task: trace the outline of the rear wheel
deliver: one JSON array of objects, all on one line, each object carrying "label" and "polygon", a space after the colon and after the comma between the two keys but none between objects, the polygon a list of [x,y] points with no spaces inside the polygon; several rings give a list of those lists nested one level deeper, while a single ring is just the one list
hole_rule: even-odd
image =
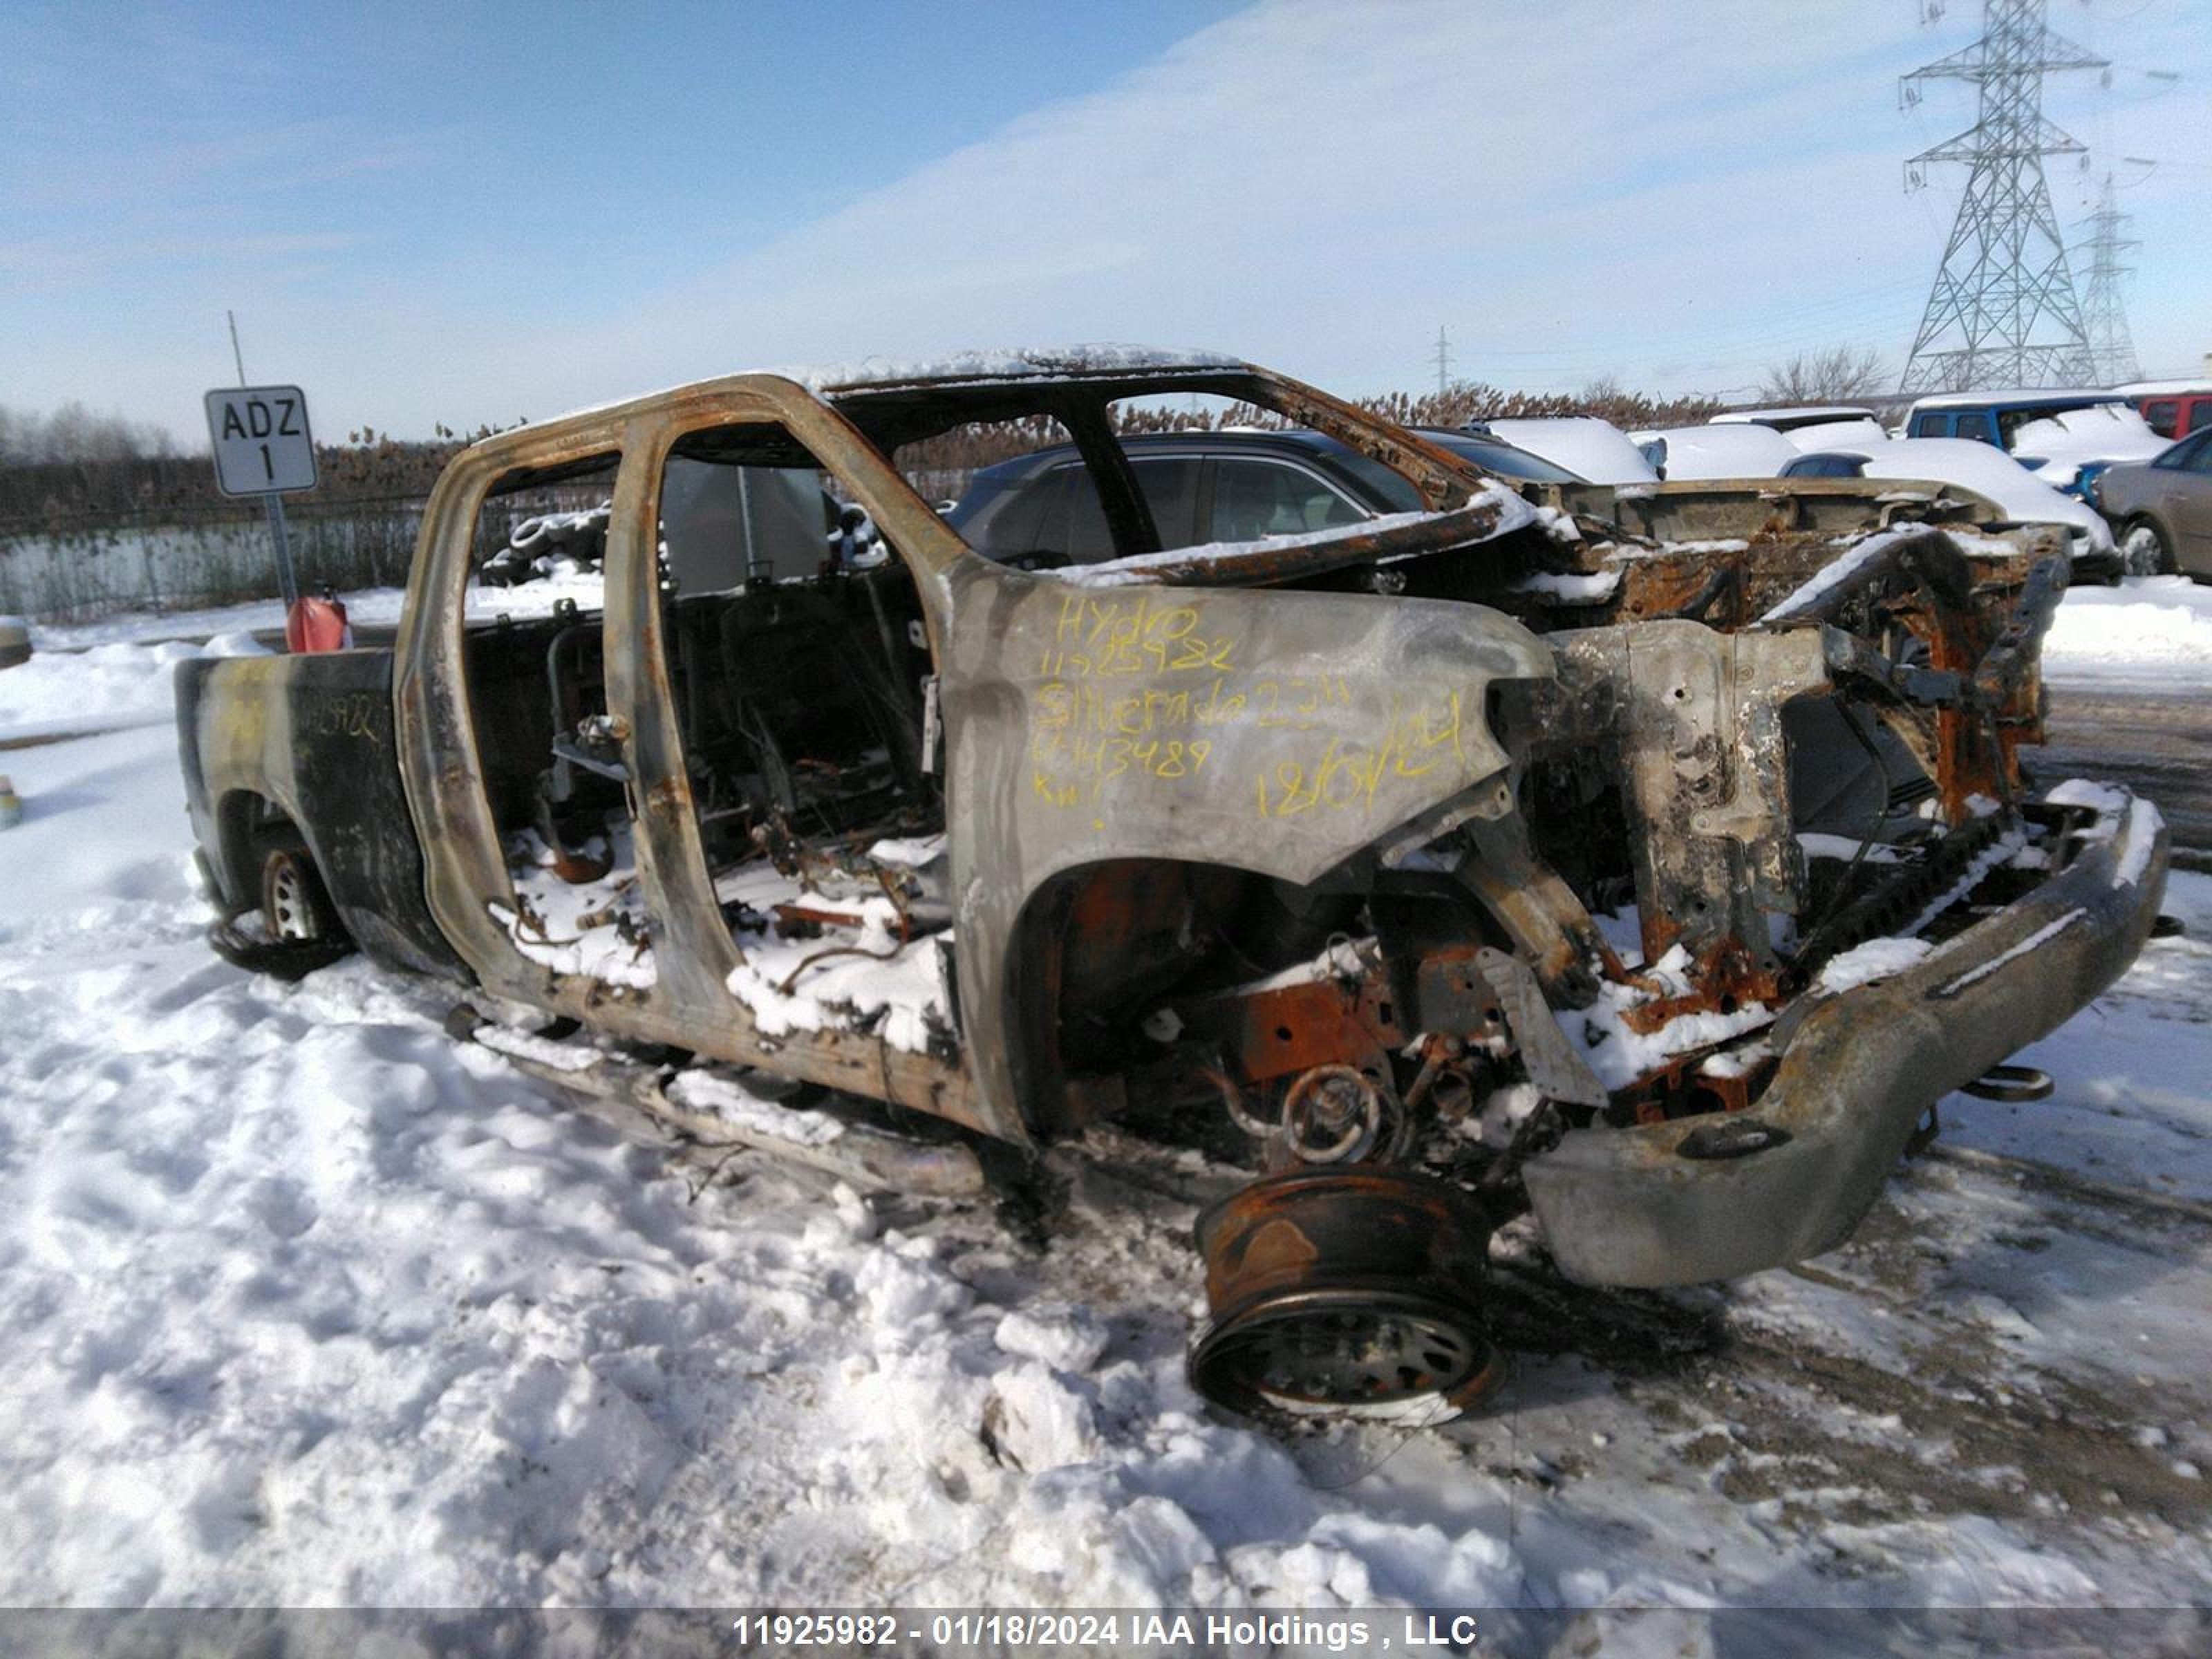
[{"label": "rear wheel", "polygon": [[2176,568],[2171,549],[2159,526],[2148,519],[2138,519],[2130,521],[2123,530],[2118,544],[2122,572],[2126,576],[2146,576],[2172,574]]},{"label": "rear wheel", "polygon": [[261,875],[261,913],[267,935],[273,940],[295,944],[339,944],[346,940],[343,927],[307,849],[294,841],[265,845]]}]

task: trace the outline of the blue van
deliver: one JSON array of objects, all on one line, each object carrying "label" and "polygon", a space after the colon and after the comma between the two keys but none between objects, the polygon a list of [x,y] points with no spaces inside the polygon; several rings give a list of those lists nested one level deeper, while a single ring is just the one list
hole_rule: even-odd
[{"label": "blue van", "polygon": [[[1911,438],[1953,437],[1990,443],[2014,455],[2014,459],[2051,485],[2086,501],[2088,482],[2112,464],[2143,459],[2164,446],[2145,428],[2138,434],[2141,419],[2127,396],[2112,391],[2045,391],[1965,392],[1929,396],[1915,402],[1907,411],[1903,435]],[[2112,430],[2070,434],[2063,453],[2020,453],[2015,434],[2030,423],[2089,410],[2109,410]],[[2101,417],[2094,423],[2100,428],[2107,421]]]}]

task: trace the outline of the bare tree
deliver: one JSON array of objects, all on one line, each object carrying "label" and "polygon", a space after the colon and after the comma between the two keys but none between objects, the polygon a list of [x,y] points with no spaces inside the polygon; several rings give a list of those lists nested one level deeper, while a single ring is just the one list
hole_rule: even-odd
[{"label": "bare tree", "polygon": [[1883,394],[1892,379],[1880,354],[1873,349],[1839,345],[1797,354],[1784,363],[1770,368],[1759,387],[1761,399],[1770,403],[1789,404],[1820,404],[1865,398]]},{"label": "bare tree", "polygon": [[80,402],[67,402],[48,415],[0,408],[0,465],[15,465],[115,462],[169,456],[174,446],[167,430],[154,423],[133,422],[119,414],[96,415]]}]

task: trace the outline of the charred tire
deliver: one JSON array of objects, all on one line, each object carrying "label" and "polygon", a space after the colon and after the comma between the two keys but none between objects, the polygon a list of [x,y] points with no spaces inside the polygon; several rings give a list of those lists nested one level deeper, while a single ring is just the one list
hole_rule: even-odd
[{"label": "charred tire", "polygon": [[2125,576],[2146,576],[2173,574],[2177,567],[2170,542],[2155,521],[2145,517],[2130,520],[2124,527],[2118,539],[2120,573]]},{"label": "charred tire", "polygon": [[246,934],[233,922],[217,923],[208,934],[211,948],[226,961],[247,971],[295,981],[349,955],[354,947],[343,938],[315,941],[276,941]]}]

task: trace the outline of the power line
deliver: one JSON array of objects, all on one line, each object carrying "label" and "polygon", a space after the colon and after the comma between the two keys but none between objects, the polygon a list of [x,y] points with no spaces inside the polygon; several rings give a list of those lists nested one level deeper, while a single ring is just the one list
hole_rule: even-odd
[{"label": "power line", "polygon": [[1984,33],[1975,43],[1904,76],[1899,93],[1908,107],[1918,102],[1923,83],[1939,79],[1966,80],[1978,88],[1978,122],[1966,131],[1923,151],[1905,164],[1908,191],[1923,186],[1931,164],[1953,161],[1970,163],[1971,173],[1900,380],[1900,392],[2077,383],[2091,377],[2093,356],[2044,172],[2045,155],[2083,154],[2083,146],[2041,115],[2042,80],[2046,72],[2108,67],[2106,61],[2053,33],[2045,26],[2046,0],[1984,0]]}]

